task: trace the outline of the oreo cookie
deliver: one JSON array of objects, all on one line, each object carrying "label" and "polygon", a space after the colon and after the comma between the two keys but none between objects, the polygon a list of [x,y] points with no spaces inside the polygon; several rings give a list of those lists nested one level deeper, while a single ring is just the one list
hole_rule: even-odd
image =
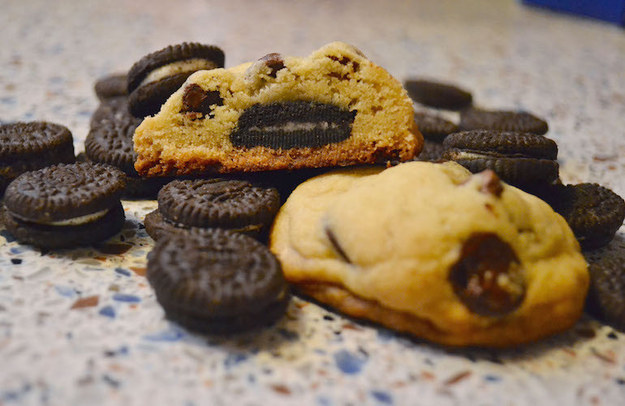
[{"label": "oreo cookie", "polygon": [[155,198],[160,188],[170,179],[160,178],[140,178],[134,167],[136,156],[133,147],[133,139],[134,131],[142,120],[131,115],[126,108],[128,104],[119,99],[111,103],[105,103],[100,107],[101,115],[97,119],[93,119],[90,131],[85,140],[85,154],[90,161],[114,166],[122,171],[127,175],[126,186],[122,195],[126,198]]},{"label": "oreo cookie", "polygon": [[75,163],[55,165],[22,174],[9,184],[6,191],[2,215],[6,228],[19,242],[34,245],[41,248],[69,248],[80,245],[89,245],[106,239],[117,233],[124,224],[124,212],[120,202],[120,195],[124,186],[124,174],[110,166],[87,163]]},{"label": "oreo cookie", "polygon": [[409,79],[404,82],[404,86],[410,97],[415,101],[426,106],[443,109],[452,110],[461,110],[469,107],[472,103],[472,94],[469,92],[453,84],[439,82],[430,80],[420,79]]},{"label": "oreo cookie", "polygon": [[243,233],[256,238],[264,238],[280,206],[280,198],[276,189],[259,186],[244,180],[217,179],[174,180],[163,187],[158,194],[158,212],[150,214],[146,220],[146,232],[156,240],[176,229],[211,228],[220,228]]},{"label": "oreo cookie", "polygon": [[99,100],[103,101],[112,98],[121,97],[125,97],[128,95],[127,88],[127,74],[122,73],[108,75],[97,80],[94,86],[95,93]]},{"label": "oreo cookie", "polygon": [[205,70],[223,67],[225,58],[222,50],[215,46],[196,43],[184,43],[170,46],[145,56],[133,65],[128,73],[127,89],[129,94],[129,110],[135,117],[143,117],[157,113],[162,105],[185,81],[193,72],[200,70]]},{"label": "oreo cookie", "polygon": [[605,246],[611,241],[625,219],[625,200],[608,188],[594,183],[583,183],[574,185],[561,185],[553,187],[550,195],[544,198],[556,212],[563,216],[573,231],[583,250],[591,250]]},{"label": "oreo cookie", "polygon": [[493,131],[485,130],[455,132],[446,137],[443,143],[445,150],[443,154],[444,159],[456,161],[474,173],[480,172],[486,169],[492,169],[503,181],[523,189],[551,183],[558,179],[559,167],[557,160],[558,149],[556,143],[552,140],[540,135],[529,133]]},{"label": "oreo cookie", "polygon": [[415,112],[414,116],[415,122],[424,139],[424,145],[419,156],[415,159],[423,161],[438,161],[442,159],[442,155],[444,151],[444,147],[442,143],[446,136],[458,130],[458,126],[452,122],[440,116],[424,112]]},{"label": "oreo cookie", "polygon": [[357,112],[339,108],[333,104],[303,101],[289,101],[266,104],[256,104],[243,111],[238,121],[236,129],[230,134],[230,140],[235,147],[241,147],[252,148],[258,146],[262,146],[274,149],[286,149],[308,147],[313,148],[343,141],[350,137],[352,125]]},{"label": "oreo cookie", "polygon": [[4,192],[6,186],[15,178],[22,173],[58,163],[71,163],[75,161],[72,133],[65,127],[61,125],[47,122],[18,122],[0,125],[0,197]]},{"label": "oreo cookie", "polygon": [[548,132],[548,123],[544,120],[530,113],[522,111],[492,110],[474,109],[467,109],[461,113],[459,127],[463,130],[477,130],[482,129],[489,130],[506,131],[527,132],[542,135]]},{"label": "oreo cookie", "polygon": [[621,262],[615,258],[603,258],[597,261],[589,261],[590,285],[587,298],[586,309],[588,312],[602,321],[625,333],[625,268]]},{"label": "oreo cookie", "polygon": [[148,255],[147,278],[155,293],[157,300],[164,310],[167,318],[193,331],[218,334],[233,333],[254,329],[274,323],[284,314],[290,298],[289,289],[281,270],[280,264],[268,248],[252,238],[241,234],[218,229],[203,233],[193,232],[167,235],[157,241],[153,249]]},{"label": "oreo cookie", "polygon": [[92,115],[90,122],[90,128],[96,126],[101,122],[106,120],[117,121],[126,116],[131,116],[128,109],[128,98],[125,96],[119,96],[106,99],[101,101],[99,105]]}]

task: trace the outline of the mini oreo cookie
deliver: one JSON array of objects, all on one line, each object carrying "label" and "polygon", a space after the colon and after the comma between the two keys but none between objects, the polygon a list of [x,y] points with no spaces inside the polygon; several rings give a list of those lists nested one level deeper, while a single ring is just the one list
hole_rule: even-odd
[{"label": "mini oreo cookie", "polygon": [[625,268],[621,262],[615,258],[603,258],[598,261],[589,261],[590,285],[586,305],[587,311],[594,316],[621,331],[625,333]]},{"label": "mini oreo cookie", "polygon": [[[113,97],[102,101],[92,115],[90,122],[90,127],[92,128],[101,122],[106,120],[117,121],[122,119],[126,120],[125,116],[133,117],[128,110],[128,98],[125,96],[119,96],[117,97]],[[140,122],[142,119],[136,119]]]},{"label": "mini oreo cookie", "polygon": [[453,133],[446,137],[443,143],[445,150],[443,154],[444,159],[455,161],[475,173],[488,169],[492,170],[503,180],[508,183],[521,188],[538,184],[550,184],[558,178],[559,166],[557,160],[557,146],[554,141],[541,135],[529,133],[493,131],[487,130],[476,130]]},{"label": "mini oreo cookie", "polygon": [[437,142],[442,142],[447,135],[458,131],[458,126],[452,122],[440,116],[424,112],[415,112],[414,116],[415,122],[420,132],[421,132],[425,139]]},{"label": "mini oreo cookie", "polygon": [[128,81],[126,73],[117,73],[108,75],[97,80],[94,86],[94,90],[99,100],[103,101],[112,98],[128,95],[127,86]]},{"label": "mini oreo cookie", "polygon": [[415,112],[414,117],[418,128],[424,138],[424,145],[422,150],[416,159],[422,161],[431,161],[435,162],[441,160],[444,151],[444,147],[442,143],[446,136],[458,130],[457,125],[450,121],[440,116],[424,112]]},{"label": "mini oreo cookie", "polygon": [[65,127],[61,125],[47,122],[16,122],[18,123],[4,124],[0,125],[0,197],[7,185],[20,174],[29,171],[34,170],[58,163],[71,163],[75,161],[72,133]]},{"label": "mini oreo cookie", "polygon": [[133,149],[132,137],[136,128],[142,120],[131,115],[127,112],[122,111],[112,112],[108,119],[104,117],[97,122],[93,124],[85,140],[85,153],[91,161],[113,165],[129,175],[139,176],[134,169],[135,155]]},{"label": "mini oreo cookie", "polygon": [[129,104],[130,112],[137,117],[143,117],[157,113],[162,105],[185,81],[193,72],[200,70],[206,70],[223,67],[225,58],[222,50],[215,46],[196,43],[184,43],[170,46],[145,56],[133,65],[128,73],[127,89],[129,94]]},{"label": "mini oreo cookie", "polygon": [[151,216],[149,228],[145,226],[149,234],[152,230],[161,230],[149,235],[156,239],[161,238],[161,231],[168,230],[172,227],[185,228],[221,228],[244,233],[254,237],[262,238],[268,229],[280,206],[280,198],[276,189],[257,186],[243,180],[209,179],[198,179],[194,180],[174,180],[163,187],[158,194],[158,209],[160,216]]},{"label": "mini oreo cookie", "polygon": [[608,244],[621,226],[625,218],[625,202],[620,196],[609,189],[600,185],[592,183],[581,183],[583,184],[554,186],[551,196],[545,199],[557,213],[563,216],[570,226],[583,249],[588,250],[599,248]]},{"label": "mini oreo cookie", "polygon": [[18,241],[44,248],[64,248],[79,245],[88,245],[106,239],[119,231],[124,224],[124,212],[119,199],[124,186],[124,174],[111,166],[88,163],[76,163],[55,165],[22,174],[8,185],[3,203],[6,209],[3,214],[5,224],[8,230]]},{"label": "mini oreo cookie", "polygon": [[460,110],[469,107],[472,103],[472,97],[471,93],[455,85],[436,81],[420,79],[409,79],[404,82],[404,86],[410,97],[415,101],[424,105],[436,108],[451,110]]},{"label": "mini oreo cookie", "polygon": [[155,293],[157,299],[165,311],[166,317],[193,331],[222,334],[240,332],[272,324],[284,314],[290,298],[289,290],[279,263],[267,247],[245,235],[215,228],[212,232],[171,234],[158,240],[153,249],[148,255],[147,278]]},{"label": "mini oreo cookie", "polygon": [[[145,215],[144,223],[145,229],[148,235],[152,237],[154,240],[158,240],[164,236],[172,234],[182,234],[190,232],[200,233],[208,233],[212,232],[213,228],[208,228],[189,226],[178,223],[176,225],[164,219],[162,215],[158,209],[157,209]],[[255,238],[259,236],[261,229],[261,225],[251,225],[244,228],[234,229],[230,229],[227,231],[237,232],[248,235]]]},{"label": "mini oreo cookie", "polygon": [[124,106],[128,104],[121,101],[116,101],[107,109],[101,105],[101,109],[106,109],[97,120],[92,120],[92,127],[85,140],[85,155],[91,161],[111,165],[121,170],[127,175],[126,186],[123,194],[124,198],[155,198],[160,188],[170,179],[158,178],[140,178],[134,167],[136,156],[133,147],[133,139],[134,131],[142,120],[131,115]]},{"label": "mini oreo cookie", "polygon": [[443,155],[445,151],[445,148],[442,142],[437,142],[424,139],[424,144],[422,149],[419,155],[414,159],[420,161],[438,162],[444,160]]},{"label": "mini oreo cookie", "polygon": [[308,147],[320,147],[328,144],[340,142],[349,138],[356,112],[342,109],[332,104],[303,101],[290,101],[267,104],[256,104],[245,110],[241,115],[238,121],[237,126],[230,136],[231,143],[237,147],[252,148],[258,146],[262,146],[274,149],[286,149]]},{"label": "mini oreo cookie", "polygon": [[478,130],[482,129],[489,130],[506,131],[527,132],[542,135],[548,131],[548,123],[544,120],[530,113],[522,111],[490,110],[475,109],[466,109],[461,114],[459,127],[463,130]]}]

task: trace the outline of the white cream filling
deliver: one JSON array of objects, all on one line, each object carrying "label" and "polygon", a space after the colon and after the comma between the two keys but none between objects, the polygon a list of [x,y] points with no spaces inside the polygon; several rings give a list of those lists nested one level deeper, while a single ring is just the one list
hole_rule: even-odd
[{"label": "white cream filling", "polygon": [[[103,217],[107,214],[109,210],[105,209],[97,212],[85,215],[63,220],[45,222],[43,221],[35,222],[34,223],[42,225],[59,226],[74,226],[81,225],[95,221]],[[12,216],[20,220],[33,223],[33,222],[33,221],[11,213]]]},{"label": "white cream filling", "polygon": [[454,158],[455,159],[479,159],[490,156],[491,155],[485,154],[481,154],[469,152],[455,151],[453,152]]},{"label": "white cream filling", "polygon": [[287,131],[304,131],[321,130],[334,129],[339,128],[338,123],[318,122],[288,122],[283,124],[271,126],[265,126],[261,127],[255,126],[249,128],[249,131],[261,131],[266,132]]},{"label": "white cream filling", "polygon": [[215,63],[209,60],[201,58],[196,58],[175,62],[156,68],[149,73],[139,85],[138,87],[161,80],[166,77],[181,73],[192,72],[203,70],[213,69],[217,67]]}]

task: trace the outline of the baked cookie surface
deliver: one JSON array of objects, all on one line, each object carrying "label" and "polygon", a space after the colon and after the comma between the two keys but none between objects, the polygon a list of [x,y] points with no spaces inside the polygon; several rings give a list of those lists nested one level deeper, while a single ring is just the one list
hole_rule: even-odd
[{"label": "baked cookie surface", "polygon": [[134,134],[134,148],[138,155],[135,167],[142,176],[153,176],[237,172],[336,166],[410,159],[421,149],[423,140],[414,123],[412,102],[399,82],[386,71],[366,58],[355,48],[343,43],[336,42],[327,45],[305,58],[292,57],[270,54],[254,62],[227,69],[217,69],[195,72],[177,92],[172,95],[155,116],[146,118]]},{"label": "baked cookie surface", "polygon": [[455,163],[436,164],[424,162],[410,162],[388,169],[348,169],[320,176],[301,184],[291,195],[278,214],[271,234],[270,247],[281,262],[285,275],[300,291],[349,315],[374,321],[388,327],[439,343],[456,346],[511,346],[532,341],[569,328],[581,314],[588,285],[588,271],[577,242],[567,223],[542,200],[502,183],[491,170],[473,175]]}]

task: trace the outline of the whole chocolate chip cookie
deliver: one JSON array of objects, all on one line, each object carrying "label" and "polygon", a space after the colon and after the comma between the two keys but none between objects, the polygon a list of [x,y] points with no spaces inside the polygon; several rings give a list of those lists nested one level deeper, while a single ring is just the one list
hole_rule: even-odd
[{"label": "whole chocolate chip cookie", "polygon": [[346,169],[319,176],[303,183],[290,196],[279,212],[272,229],[270,247],[281,262],[286,277],[298,291],[351,316],[371,320],[384,326],[447,345],[507,347],[529,342],[564,330],[573,325],[582,313],[589,279],[586,263],[574,235],[563,218],[555,213],[544,201],[500,181],[496,174],[489,170],[474,175],[455,163],[409,162],[386,169]]}]

